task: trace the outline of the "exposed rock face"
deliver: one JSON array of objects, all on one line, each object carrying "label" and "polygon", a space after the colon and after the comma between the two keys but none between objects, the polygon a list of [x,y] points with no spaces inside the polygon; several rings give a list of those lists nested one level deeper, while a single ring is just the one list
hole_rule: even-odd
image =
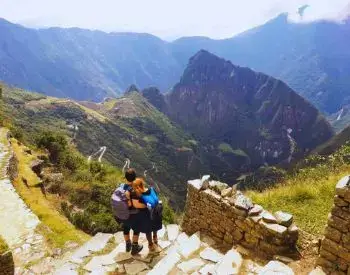
[{"label": "exposed rock face", "polygon": [[283,213],[287,220],[276,217],[266,211],[260,206],[253,203],[240,192],[230,195],[233,197],[223,197],[214,191],[214,186],[210,181],[208,189],[203,190],[197,180],[188,181],[188,192],[182,227],[182,228],[188,235],[200,231],[205,231],[215,240],[219,242],[223,242],[229,245],[236,244],[240,244],[246,248],[251,249],[270,257],[277,254],[283,255],[285,253],[294,251],[298,237],[298,228],[293,224],[289,224],[292,218],[291,214]]},{"label": "exposed rock face", "polygon": [[142,91],[142,95],[154,106],[160,111],[164,112],[166,109],[166,105],[164,96],[161,93],[156,87],[151,87],[143,90]]},{"label": "exposed rock face", "polygon": [[328,220],[328,224],[325,230],[325,235],[321,245],[320,256],[317,262],[326,272],[328,274],[335,272],[341,274],[350,274],[350,201],[350,177],[346,176],[339,181],[336,187],[336,195],[334,199],[334,205]]},{"label": "exposed rock face", "polygon": [[288,159],[294,151],[295,144],[302,151],[311,149],[330,138],[333,133],[331,127],[313,106],[297,94],[283,82],[264,74],[255,72],[248,68],[239,67],[206,51],[202,50],[191,58],[179,83],[174,87],[173,91],[168,97],[168,112],[171,118],[193,133],[205,139],[219,143],[227,143],[235,150],[240,149],[248,155],[252,163],[259,163],[263,162],[274,163]]}]

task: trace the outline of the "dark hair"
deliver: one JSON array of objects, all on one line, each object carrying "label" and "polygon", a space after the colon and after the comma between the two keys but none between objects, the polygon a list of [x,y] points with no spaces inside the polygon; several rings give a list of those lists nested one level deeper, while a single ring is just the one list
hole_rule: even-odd
[{"label": "dark hair", "polygon": [[136,171],[132,168],[128,168],[130,169],[127,169],[125,173],[125,177],[128,182],[133,182],[136,178]]}]

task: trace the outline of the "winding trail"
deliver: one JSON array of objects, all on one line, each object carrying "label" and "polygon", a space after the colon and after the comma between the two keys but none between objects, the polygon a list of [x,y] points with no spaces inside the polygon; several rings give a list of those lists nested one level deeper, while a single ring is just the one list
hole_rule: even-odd
[{"label": "winding trail", "polygon": [[10,180],[7,174],[7,169],[11,155],[12,155],[11,148],[6,138],[7,132],[4,128],[0,128],[0,222],[0,234],[8,244],[13,253],[16,270],[16,274],[30,274],[29,270],[25,270],[24,266],[30,262],[35,262],[45,257],[45,253],[47,249],[44,241],[44,237],[36,232],[36,227],[40,224],[40,220],[38,218],[27,206],[17,193]]}]

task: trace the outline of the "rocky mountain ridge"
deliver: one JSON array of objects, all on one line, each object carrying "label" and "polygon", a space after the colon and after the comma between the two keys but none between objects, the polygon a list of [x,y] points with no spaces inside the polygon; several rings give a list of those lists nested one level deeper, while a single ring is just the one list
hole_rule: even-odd
[{"label": "rocky mountain ridge", "polygon": [[269,74],[284,81],[293,89],[309,100],[325,113],[335,113],[348,103],[349,67],[350,52],[347,46],[349,38],[349,20],[341,24],[325,21],[299,24],[290,22],[287,14],[282,14],[263,25],[229,39],[217,40],[200,37],[182,38],[170,43],[150,35],[129,33],[106,33],[75,28],[69,29],[52,28],[43,30],[33,30],[2,20],[0,22],[0,79],[10,84],[60,97],[68,97],[79,100],[89,100],[100,101],[107,96],[121,94],[132,82],[142,89],[151,86],[156,86],[163,92],[168,91],[178,80],[187,64],[188,59],[202,48],[230,60],[236,64]]},{"label": "rocky mountain ridge", "polygon": [[[331,127],[317,110],[308,102],[298,95],[283,82],[274,78],[261,73],[257,73],[248,68],[239,67],[206,51],[202,50],[191,58],[179,83],[175,85],[171,92],[163,96],[156,89],[143,94],[148,100],[195,137],[205,149],[201,154],[206,155],[215,167],[214,171],[227,174],[227,170],[231,170],[230,178],[224,180],[234,181],[235,171],[240,171],[265,164],[277,164],[283,162],[290,162],[291,157],[299,157],[313,149],[316,144],[321,144],[328,140],[333,134]],[[218,157],[218,164],[214,162],[213,156]]]}]

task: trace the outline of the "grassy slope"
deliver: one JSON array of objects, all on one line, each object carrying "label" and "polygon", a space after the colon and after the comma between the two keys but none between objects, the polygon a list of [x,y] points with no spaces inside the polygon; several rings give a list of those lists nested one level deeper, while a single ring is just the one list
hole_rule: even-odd
[{"label": "grassy slope", "polygon": [[303,230],[309,233],[317,235],[322,235],[326,224],[327,218],[333,204],[336,183],[344,176],[350,173],[350,164],[344,161],[343,157],[349,153],[350,147],[345,145],[335,153],[327,157],[311,156],[306,163],[282,184],[261,193],[260,192],[250,191],[246,193],[256,202],[260,204],[270,211],[274,211],[281,210],[293,213],[296,224]]},{"label": "grassy slope", "polygon": [[[5,124],[14,125],[17,129],[22,130],[23,140],[28,144],[33,143],[35,137],[41,131],[50,130],[63,134],[69,138],[73,137],[73,131],[68,129],[67,125],[77,123],[79,127],[75,144],[79,151],[86,155],[92,154],[101,146],[108,146],[104,158],[118,167],[123,167],[126,157],[130,158],[134,167],[142,174],[144,170],[151,169],[153,161],[156,165],[158,170],[151,170],[148,174],[149,180],[154,180],[175,207],[183,205],[186,191],[185,181],[189,178],[198,176],[199,172],[196,165],[189,171],[184,170],[191,159],[199,160],[192,151],[183,153],[177,149],[184,147],[192,148],[188,141],[190,137],[177,127],[165,116],[148,103],[140,94],[132,93],[125,97],[111,100],[103,104],[98,104],[82,102],[77,103],[69,100],[53,98],[38,94],[26,92],[20,89],[3,86],[4,109],[3,114]],[[131,110],[132,116],[121,116],[113,109],[116,103],[122,111]]]},{"label": "grassy slope", "polygon": [[[39,218],[43,224],[38,228],[47,239],[49,243],[55,247],[61,247],[68,241],[73,241],[78,243],[82,243],[88,240],[88,235],[78,230],[60,213],[56,209],[54,205],[55,201],[55,195],[48,194],[46,199],[40,189],[34,187],[39,181],[38,177],[35,174],[30,168],[30,163],[34,158],[34,156],[23,153],[23,146],[19,145],[13,139],[12,143],[13,149],[19,161],[19,174],[17,179],[13,183],[17,191],[30,208]],[[28,184],[32,188],[27,188],[22,181],[22,177],[28,180]]]}]

